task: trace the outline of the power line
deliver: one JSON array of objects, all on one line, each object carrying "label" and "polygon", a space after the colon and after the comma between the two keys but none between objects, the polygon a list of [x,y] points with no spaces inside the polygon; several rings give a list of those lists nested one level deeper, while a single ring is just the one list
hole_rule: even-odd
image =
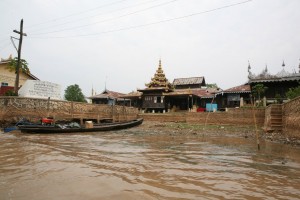
[{"label": "power line", "polygon": [[[46,30],[51,28],[60,26],[76,22],[81,21],[86,19],[95,17],[113,13],[123,10],[130,9],[128,8],[133,8],[141,5],[150,3],[151,2],[160,1],[158,0],[151,0],[144,2],[122,8],[111,11],[105,13],[95,14],[97,15],[88,16],[74,20],[70,20],[66,22],[58,24],[51,25],[47,27],[42,28],[45,30],[46,28]],[[31,32],[34,33],[36,32]]]},{"label": "power line", "polygon": [[95,22],[88,24],[74,27],[62,29],[54,31],[49,32],[45,32],[33,34],[30,35],[41,35],[55,33],[65,31],[71,30],[78,29],[89,26],[105,22],[110,21],[116,20],[121,18],[136,14],[142,12],[155,8],[163,6],[177,1],[179,0],[173,0],[159,4],[143,9],[126,14],[116,17],[104,20]]},{"label": "power line", "polygon": [[109,6],[120,3],[128,0],[118,0],[120,1],[116,1],[111,3],[106,4],[93,8],[83,11],[82,11],[75,13],[71,14],[61,17],[49,20],[49,21],[44,22],[36,24],[34,24],[30,26],[26,27],[29,28],[41,25],[50,23],[55,21],[60,20],[71,17],[76,15],[80,15],[84,13],[90,12],[94,10],[98,10],[97,9]]},{"label": "power line", "polygon": [[30,37],[33,39],[53,39],[58,38],[56,39],[63,38],[73,38],[80,37],[97,36],[97,35],[110,33],[122,31],[127,30],[140,28],[144,27],[158,24],[165,23],[178,20],[196,16],[224,9],[244,4],[248,3],[254,0],[247,0],[245,1],[244,1],[216,8],[204,11],[191,14],[182,16],[154,22],[140,25],[125,27],[123,28],[106,31],[104,31],[96,33],[86,34],[73,35],[67,36],[62,36],[44,37]]}]

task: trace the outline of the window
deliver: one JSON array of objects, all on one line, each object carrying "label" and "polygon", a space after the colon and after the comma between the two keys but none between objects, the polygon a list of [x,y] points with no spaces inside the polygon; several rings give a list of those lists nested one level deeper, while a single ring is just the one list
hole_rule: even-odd
[{"label": "window", "polygon": [[152,99],[152,97],[150,96],[145,96],[145,101],[151,101]]},{"label": "window", "polygon": [[4,82],[1,82],[1,86],[8,86],[8,83]]},{"label": "window", "polygon": [[161,96],[157,97],[157,103],[161,103],[161,97],[159,97]]}]

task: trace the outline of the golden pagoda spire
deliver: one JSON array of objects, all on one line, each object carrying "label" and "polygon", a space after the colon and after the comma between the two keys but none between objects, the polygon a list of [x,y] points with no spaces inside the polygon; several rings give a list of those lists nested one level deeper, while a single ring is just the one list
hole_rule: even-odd
[{"label": "golden pagoda spire", "polygon": [[168,89],[172,88],[171,87],[171,85],[168,80],[165,76],[165,75],[162,69],[161,59],[159,59],[159,63],[158,68],[155,73],[153,78],[151,78],[151,82],[148,84],[145,85],[149,88],[158,87],[162,87]]}]

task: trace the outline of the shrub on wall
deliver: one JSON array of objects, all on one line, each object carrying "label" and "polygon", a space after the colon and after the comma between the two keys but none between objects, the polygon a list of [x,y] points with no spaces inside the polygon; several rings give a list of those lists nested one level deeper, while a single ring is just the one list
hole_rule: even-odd
[{"label": "shrub on wall", "polygon": [[299,96],[300,96],[300,86],[299,86],[295,88],[290,88],[288,92],[287,91],[286,95],[289,99],[293,99]]}]

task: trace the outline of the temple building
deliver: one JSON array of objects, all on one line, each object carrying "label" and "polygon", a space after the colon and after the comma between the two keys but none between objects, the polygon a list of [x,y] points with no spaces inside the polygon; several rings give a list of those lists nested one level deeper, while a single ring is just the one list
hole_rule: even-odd
[{"label": "temple building", "polygon": [[178,78],[174,79],[173,83],[171,84],[166,77],[162,68],[161,60],[159,60],[158,68],[155,73],[154,76],[144,89],[139,89],[135,92],[132,92],[128,94],[120,96],[123,98],[130,99],[130,105],[137,107],[143,112],[160,113],[169,112],[192,111],[196,112],[200,107],[202,111],[206,108],[207,103],[211,103],[215,101],[215,94],[220,90],[217,88],[206,88],[205,77]]},{"label": "temple building", "polygon": [[217,88],[206,88],[205,77],[191,77],[189,78],[178,78],[174,79],[173,83],[174,87],[174,90],[168,93],[165,93],[165,95],[169,101],[169,106],[172,112],[184,111],[192,111],[196,112],[200,107],[200,110],[205,110],[207,104],[211,103],[215,103],[215,95],[219,89]]},{"label": "temple building", "polygon": [[164,93],[169,93],[167,92],[173,91],[173,87],[166,77],[162,68],[161,61],[160,59],[159,61],[159,65],[154,76],[148,84],[145,84],[146,88],[142,89],[138,89],[138,92],[142,92],[142,98],[141,96],[142,102],[141,109],[145,111],[146,112],[166,112],[168,109],[168,102],[166,101]]},{"label": "temple building", "polygon": [[[9,64],[13,58],[12,59],[12,55],[10,55],[9,58],[5,59],[1,58],[0,63],[0,80],[1,84],[0,89],[0,96],[2,96],[6,94],[6,92],[15,90],[14,89],[14,88],[16,77],[15,70],[12,70],[10,65]],[[20,71],[19,78],[19,87],[22,87],[27,80],[40,80],[29,72],[27,73],[26,73],[22,71]]]},{"label": "temple building", "polygon": [[254,86],[258,84],[262,84],[265,88],[265,91],[263,95],[264,97],[265,95],[267,103],[283,102],[287,101],[286,93],[290,88],[294,88],[300,86],[300,63],[299,66],[299,71],[297,72],[291,73],[286,71],[285,68],[285,64],[283,61],[282,66],[282,70],[276,74],[275,75],[269,74],[267,66],[260,74],[256,75],[251,72],[251,67],[249,62],[248,69],[248,77],[249,81],[248,82],[250,86],[252,91]]}]

